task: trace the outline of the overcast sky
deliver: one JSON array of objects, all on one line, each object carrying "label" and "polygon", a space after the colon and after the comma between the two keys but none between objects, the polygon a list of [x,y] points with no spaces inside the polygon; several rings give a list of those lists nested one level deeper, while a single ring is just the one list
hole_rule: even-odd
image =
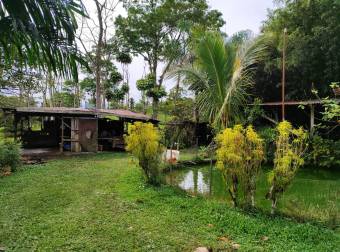
[{"label": "overcast sky", "polygon": [[[262,22],[266,19],[268,9],[274,9],[273,0],[207,0],[212,9],[216,9],[223,13],[223,17],[226,22],[225,28],[223,26],[223,31],[230,35],[238,31],[248,29],[252,30],[255,34],[259,33]],[[130,95],[137,100],[140,98],[140,94],[135,85],[137,80],[143,77],[145,65],[141,58],[135,58],[129,67],[130,77]],[[94,14],[95,7],[92,0],[83,0],[91,16]],[[116,15],[120,14],[124,14],[124,10],[121,8],[117,8]],[[169,81],[166,85],[168,91],[173,85]]]}]

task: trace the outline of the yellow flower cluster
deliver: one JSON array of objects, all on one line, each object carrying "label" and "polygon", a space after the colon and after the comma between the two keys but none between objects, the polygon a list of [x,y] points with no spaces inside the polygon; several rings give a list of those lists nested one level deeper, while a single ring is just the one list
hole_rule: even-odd
[{"label": "yellow flower cluster", "polygon": [[135,122],[134,124],[129,126],[128,134],[125,138],[126,146],[126,150],[130,152],[138,159],[140,167],[142,168],[147,179],[149,183],[155,184],[159,184],[160,159],[160,155],[162,151],[162,147],[160,143],[161,137],[157,127],[150,123]]},{"label": "yellow flower cluster", "polygon": [[279,123],[277,127],[277,130],[279,134],[279,136],[286,137],[288,137],[290,134],[292,130],[292,126],[290,122],[286,121],[282,121],[284,122]]},{"label": "yellow flower cluster", "polygon": [[216,152],[217,156],[217,166],[220,170],[224,170],[227,167],[231,168],[237,166],[247,166],[246,162],[258,160],[263,160],[264,156],[263,141],[255,131],[251,125],[244,129],[242,125],[236,125],[232,128],[227,128],[221,133],[217,135],[216,140],[219,147]]},{"label": "yellow flower cluster", "polygon": [[246,140],[250,149],[249,151],[251,152],[249,157],[251,158],[249,159],[261,160],[261,162],[264,158],[264,145],[263,140],[255,131],[251,125],[247,127],[246,132]]},{"label": "yellow flower cluster", "polygon": [[129,126],[128,135],[124,137],[127,145],[125,149],[138,158],[145,157],[151,157],[159,154],[161,150],[159,142],[161,137],[157,128],[153,124],[149,123],[135,122],[134,124]]},{"label": "yellow flower cluster", "polygon": [[276,142],[276,149],[274,163],[274,169],[271,173],[268,178],[269,182],[271,183],[273,188],[272,191],[278,193],[282,193],[287,187],[291,182],[295,175],[299,167],[304,164],[304,160],[302,156],[305,150],[306,145],[306,141],[308,136],[305,130],[301,127],[297,129],[293,128],[290,122],[286,121],[282,121],[277,127],[278,136]]},{"label": "yellow flower cluster", "polygon": [[255,131],[251,125],[244,129],[242,125],[236,125],[232,128],[226,128],[224,131],[217,135],[216,140],[218,147],[216,152],[217,160],[216,166],[222,173],[227,183],[231,183],[232,184],[229,190],[230,193],[235,205],[236,205],[238,183],[241,182],[243,186],[248,203],[254,204],[254,197],[256,185],[256,176],[259,170],[260,165],[264,158],[264,146],[263,141]]},{"label": "yellow flower cluster", "polygon": [[219,147],[216,152],[217,160],[217,168],[224,172],[227,167],[231,168],[235,168],[242,160],[241,152],[239,151],[241,147],[244,143],[243,127],[241,125],[237,125],[233,128],[227,128],[221,133],[217,135],[216,140]]}]

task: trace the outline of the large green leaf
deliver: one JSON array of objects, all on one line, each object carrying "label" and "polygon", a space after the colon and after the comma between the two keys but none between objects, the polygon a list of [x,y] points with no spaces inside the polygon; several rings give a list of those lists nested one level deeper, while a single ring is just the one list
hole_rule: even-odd
[{"label": "large green leaf", "polygon": [[16,62],[54,72],[66,76],[73,76],[76,80],[78,76],[76,65],[85,63],[81,58],[80,53],[77,49],[75,41],[75,34],[77,27],[77,23],[75,18],[75,14],[84,15],[84,9],[81,0],[57,0],[53,1],[39,0],[0,0],[0,60],[7,64],[12,64]]}]

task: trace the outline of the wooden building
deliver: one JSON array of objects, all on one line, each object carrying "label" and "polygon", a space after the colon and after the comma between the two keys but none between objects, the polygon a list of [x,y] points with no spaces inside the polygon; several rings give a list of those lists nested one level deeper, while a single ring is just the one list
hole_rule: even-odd
[{"label": "wooden building", "polygon": [[3,108],[5,115],[14,115],[12,132],[15,138],[21,141],[24,149],[40,149],[47,148],[57,150],[60,152],[94,152],[106,150],[124,149],[124,141],[123,137],[127,130],[127,124],[138,121],[157,123],[159,122],[143,114],[121,109],[93,109],[73,108],[23,107],[11,109]]}]

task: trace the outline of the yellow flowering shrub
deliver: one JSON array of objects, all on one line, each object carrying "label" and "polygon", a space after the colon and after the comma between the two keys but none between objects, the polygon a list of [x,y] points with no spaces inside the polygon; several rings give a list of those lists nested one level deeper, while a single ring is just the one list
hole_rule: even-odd
[{"label": "yellow flowering shrub", "polygon": [[277,129],[276,149],[274,161],[274,169],[269,173],[268,180],[271,185],[269,193],[267,195],[268,199],[272,200],[272,214],[275,211],[277,203],[278,198],[285,191],[292,181],[299,167],[301,167],[304,163],[303,154],[306,148],[306,143],[308,135],[305,130],[301,127],[297,129],[293,128],[290,122],[284,121],[278,124]]},{"label": "yellow flowering shrub", "polygon": [[143,170],[148,182],[152,184],[158,184],[159,180],[160,166],[159,168],[160,160],[160,155],[162,151],[162,147],[160,143],[161,136],[157,127],[150,123],[135,122],[134,124],[129,126],[128,134],[125,138],[126,146],[126,150],[132,153],[138,160],[140,166]]},{"label": "yellow flowering shrub", "polygon": [[237,206],[238,190],[239,182],[243,185],[246,198],[246,203],[250,204],[254,206],[254,198],[256,186],[256,175],[258,174],[259,168],[264,157],[263,141],[255,131],[251,125],[244,129],[242,125],[237,125],[232,128],[227,128],[216,137],[216,141],[218,145],[218,148],[216,152],[217,162],[217,167],[222,173],[226,183],[230,185],[228,190],[233,202],[234,206]]}]

